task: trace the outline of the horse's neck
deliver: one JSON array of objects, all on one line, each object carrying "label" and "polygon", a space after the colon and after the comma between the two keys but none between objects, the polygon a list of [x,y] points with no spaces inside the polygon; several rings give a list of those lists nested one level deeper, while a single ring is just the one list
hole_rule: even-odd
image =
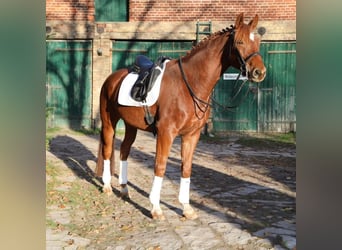
[{"label": "horse's neck", "polygon": [[208,99],[214,87],[220,78],[222,73],[227,69],[229,65],[222,65],[222,57],[224,52],[224,47],[227,41],[227,36],[225,37],[219,37],[215,39],[207,41],[207,44],[203,45],[199,48],[197,52],[190,55],[184,62],[184,66],[189,83],[195,93],[199,97],[204,99]]}]

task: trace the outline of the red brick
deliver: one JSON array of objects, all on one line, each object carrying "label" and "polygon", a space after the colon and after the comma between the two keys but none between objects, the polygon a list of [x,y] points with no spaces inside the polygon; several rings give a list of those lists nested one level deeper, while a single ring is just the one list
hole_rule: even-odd
[{"label": "red brick", "polygon": [[[233,20],[239,12],[245,12],[246,18],[251,18],[256,13],[260,14],[262,20],[296,20],[296,0],[232,0],[228,2],[225,0],[214,0],[190,1],[178,0],[168,3],[161,1],[139,0],[128,0],[130,5],[129,18],[132,21],[185,21],[201,19],[211,19],[212,21],[223,20]],[[75,20],[94,21],[95,9],[94,3],[87,0],[80,0],[76,1],[68,0],[46,0],[46,16],[48,20],[54,19]]]}]

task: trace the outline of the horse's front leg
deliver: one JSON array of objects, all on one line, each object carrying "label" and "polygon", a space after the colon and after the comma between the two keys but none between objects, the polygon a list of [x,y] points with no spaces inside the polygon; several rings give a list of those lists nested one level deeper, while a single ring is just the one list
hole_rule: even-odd
[{"label": "horse's front leg", "polygon": [[162,211],[160,207],[160,193],[161,191],[163,178],[166,170],[166,166],[168,157],[171,147],[175,135],[170,134],[168,131],[162,131],[158,130],[156,150],[156,155],[154,173],[154,178],[149,198],[152,205],[153,206],[151,212],[152,218],[159,220],[164,220],[165,218]]},{"label": "horse's front leg", "polygon": [[188,219],[195,219],[198,217],[197,214],[190,204],[190,181],[192,165],[193,154],[200,136],[200,131],[193,134],[189,134],[182,136],[181,152],[182,164],[182,171],[180,183],[179,197],[179,201],[183,206],[183,215]]}]

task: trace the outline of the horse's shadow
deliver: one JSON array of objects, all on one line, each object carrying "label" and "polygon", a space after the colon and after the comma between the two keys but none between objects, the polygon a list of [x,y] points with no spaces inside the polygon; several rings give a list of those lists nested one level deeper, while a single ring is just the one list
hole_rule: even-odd
[{"label": "horse's shadow", "polygon": [[96,158],[90,150],[85,147],[82,143],[75,139],[66,135],[58,135],[51,140],[49,146],[49,151],[65,163],[68,168],[73,171],[74,174],[81,179],[84,179],[94,186],[100,191],[101,187],[97,181],[95,181],[95,177],[92,170],[87,162],[88,160],[92,161],[96,161]]}]

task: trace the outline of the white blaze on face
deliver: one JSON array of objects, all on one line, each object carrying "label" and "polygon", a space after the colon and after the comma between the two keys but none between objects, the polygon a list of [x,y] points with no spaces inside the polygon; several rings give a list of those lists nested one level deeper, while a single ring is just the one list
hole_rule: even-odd
[{"label": "white blaze on face", "polygon": [[254,40],[254,33],[250,33],[250,38],[253,42]]}]

